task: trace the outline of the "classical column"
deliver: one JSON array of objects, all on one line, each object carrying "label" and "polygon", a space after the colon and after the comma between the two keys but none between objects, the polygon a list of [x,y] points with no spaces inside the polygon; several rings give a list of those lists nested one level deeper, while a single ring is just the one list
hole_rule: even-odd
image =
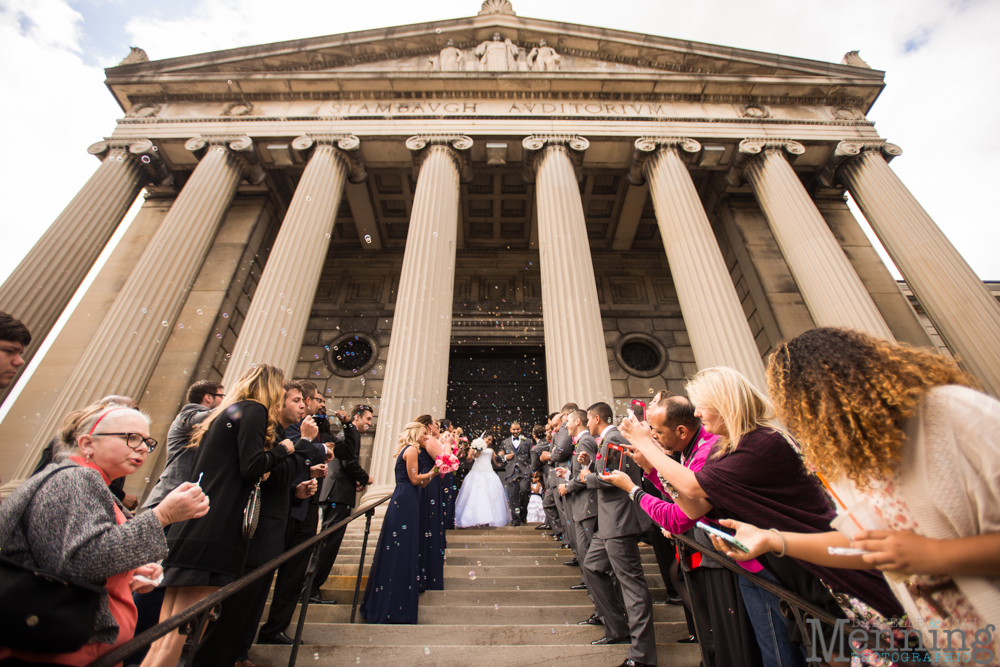
[{"label": "classical column", "polygon": [[413,152],[417,181],[396,302],[377,430],[375,436],[370,474],[376,479],[371,496],[390,492],[395,485],[393,472],[398,435],[405,425],[421,414],[430,414],[437,418],[443,417],[446,405],[453,302],[455,263],[461,175],[468,177],[469,162],[466,151],[472,146],[472,139],[465,136],[415,136],[407,140],[406,147]]},{"label": "classical column", "polygon": [[[88,152],[102,160],[98,169],[56,219],[0,288],[0,302],[3,310],[21,319],[32,332],[32,342],[23,356],[27,360],[31,359],[81,284],[145,184],[151,182],[163,183],[172,181],[149,140],[127,140],[109,139],[90,145]],[[4,389],[0,398],[7,395]]]},{"label": "classical column", "polygon": [[582,154],[590,145],[583,137],[534,135],[523,140],[527,181],[534,177],[537,208],[546,368],[549,409],[555,411],[570,400],[584,407],[599,401],[613,403],[609,366],[591,253],[580,193],[577,170]]},{"label": "classical column", "polygon": [[269,363],[283,369],[290,380],[300,351],[315,293],[327,253],[332,230],[349,172],[352,182],[362,182],[366,175],[357,153],[361,142],[355,135],[343,136],[300,136],[292,144],[299,153],[312,152],[283,221],[226,369],[223,385],[229,388],[252,363]]},{"label": "classical column", "polygon": [[196,137],[185,144],[187,149],[203,155],[122,288],[80,362],[68,377],[46,420],[23,458],[12,483],[16,483],[30,475],[41,450],[48,442],[67,413],[110,394],[129,395],[141,401],[147,382],[172,331],[184,325],[176,321],[185,299],[200,270],[220,224],[244,175],[259,183],[264,177],[249,137]]},{"label": "classical column", "polygon": [[750,157],[743,167],[743,175],[750,184],[812,317],[818,326],[847,327],[892,341],[894,337],[847,257],[785,156],[786,151],[794,157],[806,151],[800,143],[784,139],[744,139],[739,146],[740,155]]},{"label": "classical column", "polygon": [[761,355],[753,338],[744,312],[709,221],[681,153],[697,154],[702,148],[694,139],[667,137],[642,137],[635,142],[635,164],[630,177],[640,172],[648,182],[672,277],[698,368],[729,366],[741,372],[761,391],[767,391]]},{"label": "classical column", "polygon": [[938,331],[965,369],[977,377],[987,392],[1000,397],[1000,306],[976,274],[890,167],[883,155],[892,157],[903,153],[897,145],[880,142],[846,142],[839,143],[835,159],[845,159],[835,175],[847,188]]}]

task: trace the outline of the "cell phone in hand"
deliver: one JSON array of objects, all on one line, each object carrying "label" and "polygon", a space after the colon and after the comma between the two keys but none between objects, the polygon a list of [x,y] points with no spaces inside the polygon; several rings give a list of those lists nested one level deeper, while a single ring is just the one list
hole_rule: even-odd
[{"label": "cell phone in hand", "polygon": [[696,525],[701,529],[710,535],[718,537],[727,543],[744,552],[749,554],[750,550],[733,536],[716,527],[710,525],[702,521],[698,521]]},{"label": "cell phone in hand", "polygon": [[635,399],[631,401],[630,408],[640,422],[646,422],[646,405],[644,401]]},{"label": "cell phone in hand", "polygon": [[615,443],[608,443],[604,471],[606,474],[616,470],[620,470],[623,462],[623,447]]}]

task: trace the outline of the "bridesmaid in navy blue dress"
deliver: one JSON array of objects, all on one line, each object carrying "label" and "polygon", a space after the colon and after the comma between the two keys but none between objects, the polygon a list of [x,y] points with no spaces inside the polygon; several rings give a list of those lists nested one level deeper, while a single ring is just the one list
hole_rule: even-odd
[{"label": "bridesmaid in navy blue dress", "polygon": [[[455,515],[457,495],[457,483],[455,473],[451,472],[441,475],[444,507],[444,523],[445,530],[455,530]],[[447,443],[457,455],[457,439],[450,420],[440,419],[439,424],[440,431],[449,439]],[[444,438],[441,438],[442,444],[445,444]]]},{"label": "bridesmaid in navy blue dress", "polygon": [[[445,532],[445,516],[442,480],[437,476],[430,483],[420,490],[419,498],[420,512],[419,556],[420,560],[420,592],[427,590],[443,590],[443,578],[444,556],[446,547]],[[434,468],[435,460],[445,449],[436,438],[440,433],[438,423],[429,415],[422,415],[415,420],[426,426],[429,432],[418,458],[419,472],[424,473]]]},{"label": "bridesmaid in navy blue dress", "polygon": [[368,624],[395,623],[417,624],[419,596],[419,488],[427,485],[438,473],[434,467],[424,474],[418,474],[418,448],[421,452],[428,430],[421,424],[413,422],[406,426],[399,439],[400,443],[394,470],[396,485],[384,518],[360,611]]}]

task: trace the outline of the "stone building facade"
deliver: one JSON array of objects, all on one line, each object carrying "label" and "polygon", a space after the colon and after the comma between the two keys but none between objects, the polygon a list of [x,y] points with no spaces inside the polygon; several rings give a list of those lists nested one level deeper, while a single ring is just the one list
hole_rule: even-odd
[{"label": "stone building facade", "polygon": [[[884,86],[884,73],[868,67],[854,52],[835,64],[638,34],[518,17],[506,0],[488,0],[475,17],[351,33],[154,61],[138,50],[107,72],[107,84],[124,111],[112,134],[89,148],[101,164],[0,292],[0,303],[27,322],[39,343],[54,324],[141,190],[144,205],[0,424],[0,473],[7,493],[25,478],[65,412],[110,393],[134,395],[154,419],[154,437],[162,440],[190,382],[203,377],[233,382],[251,363],[270,362],[319,385],[331,409],[369,402],[376,410],[376,428],[363,443],[378,494],[392,487],[391,456],[399,428],[417,414],[453,412],[460,424],[484,426],[473,390],[511,403],[493,422],[558,408],[565,401],[610,401],[619,409],[660,389],[682,391],[684,378],[703,366],[733,365],[762,387],[764,361],[777,342],[817,325],[847,326],[920,346],[949,348],[994,396],[1000,391],[1000,306],[887,165],[902,150],[881,138],[866,116]],[[882,263],[845,202],[851,193],[908,283],[905,294]],[[159,450],[128,485],[140,496],[155,481],[164,457]],[[39,270],[53,261],[64,273]]]}]

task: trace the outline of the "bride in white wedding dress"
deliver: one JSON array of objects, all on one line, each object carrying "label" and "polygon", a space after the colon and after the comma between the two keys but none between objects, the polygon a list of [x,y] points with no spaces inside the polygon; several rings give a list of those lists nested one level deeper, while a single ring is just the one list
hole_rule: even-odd
[{"label": "bride in white wedding dress", "polygon": [[472,442],[469,456],[475,458],[475,463],[464,479],[456,501],[455,524],[457,528],[487,525],[498,527],[505,526],[512,520],[505,489],[497,474],[493,471],[492,464],[494,453],[481,437]]}]

